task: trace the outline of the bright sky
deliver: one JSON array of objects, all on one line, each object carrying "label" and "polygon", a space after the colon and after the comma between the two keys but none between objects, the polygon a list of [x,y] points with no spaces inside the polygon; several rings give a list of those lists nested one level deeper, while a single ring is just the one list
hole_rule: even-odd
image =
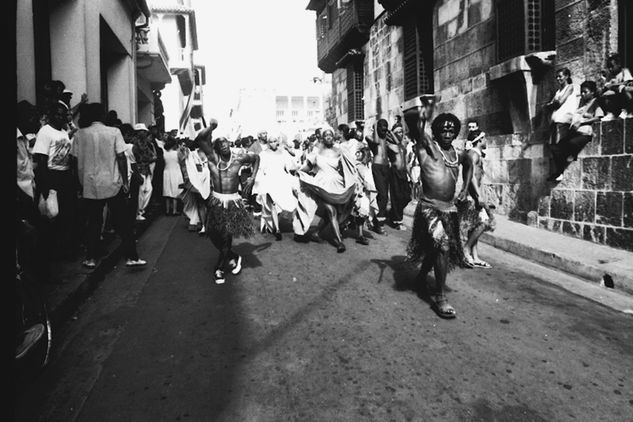
[{"label": "bright sky", "polygon": [[196,13],[199,49],[196,53],[196,61],[206,66],[206,87],[204,93],[205,116],[209,117],[226,118],[231,107],[236,106],[238,89],[245,87],[285,88],[311,81],[313,76],[322,75],[317,65],[314,11],[305,10],[308,0],[191,0]]}]

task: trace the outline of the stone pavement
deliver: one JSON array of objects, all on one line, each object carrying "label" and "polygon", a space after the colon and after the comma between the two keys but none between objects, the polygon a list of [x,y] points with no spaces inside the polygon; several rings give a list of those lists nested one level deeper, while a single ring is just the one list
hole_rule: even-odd
[{"label": "stone pavement", "polygon": [[[83,248],[77,255],[65,260],[54,260],[51,265],[54,279],[59,281],[54,283],[42,285],[42,293],[46,300],[53,326],[57,327],[72,318],[78,308],[94,291],[105,277],[117,264],[121,258],[120,239],[114,234],[105,233],[102,245],[102,257],[97,263],[97,267],[91,270],[84,267],[82,263],[85,258]],[[160,212],[157,206],[153,206],[148,212],[146,221],[136,223],[137,239],[141,236]]]},{"label": "stone pavement", "polygon": [[[491,233],[486,233],[481,237],[482,242],[538,263],[560,270],[587,280],[591,282],[608,285],[611,280],[615,290],[623,291],[629,294],[633,294],[633,253],[628,251],[594,243],[514,222],[501,215],[496,215],[497,225],[496,230]],[[405,215],[412,219],[417,203],[412,201],[405,210]]]},{"label": "stone pavement", "polygon": [[[614,290],[633,294],[633,253],[589,242],[510,221],[504,216],[498,215],[496,232],[483,234],[482,241],[497,248],[598,284],[604,283],[604,276],[608,275],[613,282]],[[94,270],[88,270],[81,265],[84,256],[79,256],[69,262],[55,262],[54,267],[56,276],[62,280],[60,284],[46,288],[45,292],[54,325],[59,325],[71,318],[81,303],[91,295],[102,280],[116,265],[120,258],[119,239],[115,238],[106,243],[104,256]],[[151,214],[147,221],[137,226],[138,237],[149,227],[153,218]],[[413,202],[405,210],[405,216],[410,219],[413,215],[417,203]]]}]

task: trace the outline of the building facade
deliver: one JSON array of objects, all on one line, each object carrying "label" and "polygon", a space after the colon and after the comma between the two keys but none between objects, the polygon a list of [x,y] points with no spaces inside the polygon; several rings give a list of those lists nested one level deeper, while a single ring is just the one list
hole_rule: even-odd
[{"label": "building facade", "polygon": [[[594,140],[569,167],[562,182],[555,184],[546,181],[551,166],[548,149],[549,117],[543,106],[551,100],[556,90],[555,70],[565,67],[570,70],[575,85],[590,79],[602,84],[601,76],[608,54],[619,52],[626,66],[633,67],[633,4],[624,0],[429,0],[379,0],[373,4],[374,18],[364,44],[342,43],[358,50],[362,55],[364,118],[391,118],[397,114],[415,112],[420,94],[433,93],[439,96],[438,112],[451,112],[461,118],[464,128],[468,119],[476,119],[487,136],[488,146],[483,189],[486,201],[495,206],[497,212],[516,220],[588,240],[633,250],[633,125],[630,118],[596,123]],[[325,50],[336,56],[345,56],[327,36],[327,16],[337,14],[327,7],[338,7],[340,2],[312,0],[307,7],[317,13],[317,39],[319,43],[319,67],[333,73],[332,94],[338,107],[336,116],[339,123],[349,121],[350,78],[344,76],[345,68],[333,66]],[[352,4],[368,7],[372,1],[359,1]]]},{"label": "building facade", "polygon": [[149,126],[155,124],[192,136],[201,125],[203,99],[200,86],[204,83],[204,67],[194,64],[193,53],[197,46],[195,27],[195,12],[181,0],[166,1],[126,0],[69,0],[47,1],[26,0],[17,2],[16,27],[17,100],[39,104],[44,83],[50,80],[60,80],[74,93],[72,105],[78,102],[82,93],[87,93],[90,102],[101,102],[107,109],[116,111],[119,119],[125,123],[142,122]]},{"label": "building facade", "polygon": [[125,122],[136,122],[137,114],[135,22],[147,18],[150,12],[145,0],[82,0],[48,1],[25,0],[17,2],[16,30],[17,52],[17,101],[26,100],[36,105],[42,93],[43,84],[49,80],[61,80],[74,94],[73,102],[79,101],[80,93],[87,93],[90,101],[103,103],[109,110],[116,110],[121,120]]}]

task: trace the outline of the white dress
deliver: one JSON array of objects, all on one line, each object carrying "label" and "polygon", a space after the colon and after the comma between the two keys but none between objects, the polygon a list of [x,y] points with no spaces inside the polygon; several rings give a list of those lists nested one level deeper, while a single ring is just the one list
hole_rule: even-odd
[{"label": "white dress", "polygon": [[176,198],[182,193],[182,188],[178,187],[183,183],[183,176],[178,161],[178,153],[176,149],[164,150],[164,158],[165,166],[163,174],[163,197]]}]

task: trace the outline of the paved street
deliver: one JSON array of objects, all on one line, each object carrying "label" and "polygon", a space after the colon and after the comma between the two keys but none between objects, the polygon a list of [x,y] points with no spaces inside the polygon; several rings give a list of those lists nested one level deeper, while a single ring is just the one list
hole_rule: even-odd
[{"label": "paved street", "polygon": [[494,267],[490,270],[457,270],[449,277],[450,299],[458,314],[457,320],[441,320],[416,293],[412,282],[417,271],[402,262],[409,233],[389,230],[365,248],[346,238],[347,252],[339,255],[330,244],[296,244],[288,233],[281,243],[260,234],[250,241],[238,240],[236,250],[245,256],[243,273],[219,287],[211,281],[216,252],[209,241],[187,231],[181,218],[159,218],[139,241],[139,249],[150,265],[143,271],[131,271],[122,265],[111,272],[73,320],[56,333],[55,359],[18,403],[18,421],[433,421],[631,421],[633,413],[633,317],[578,296],[543,280],[569,277],[483,245],[482,254]]}]

